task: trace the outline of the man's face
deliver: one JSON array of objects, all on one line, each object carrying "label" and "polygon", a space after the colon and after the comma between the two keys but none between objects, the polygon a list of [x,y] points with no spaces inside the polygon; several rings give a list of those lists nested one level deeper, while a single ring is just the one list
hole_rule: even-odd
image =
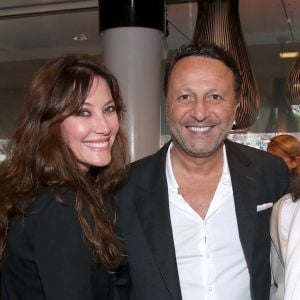
[{"label": "man's face", "polygon": [[223,63],[215,59],[208,58],[197,56],[192,56],[180,59],[174,67],[171,74],[167,94],[167,108],[169,123],[175,146],[189,155],[197,157],[204,157],[215,153],[222,143],[231,129],[234,121],[238,100],[236,96],[234,85],[234,76],[231,70]]}]

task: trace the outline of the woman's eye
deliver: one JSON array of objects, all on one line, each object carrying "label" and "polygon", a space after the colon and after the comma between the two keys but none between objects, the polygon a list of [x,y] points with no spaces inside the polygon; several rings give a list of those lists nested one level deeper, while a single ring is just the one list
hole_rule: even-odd
[{"label": "woman's eye", "polygon": [[84,116],[89,116],[90,114],[90,112],[88,110],[84,109],[79,109],[76,114],[77,116],[86,117]]},{"label": "woman's eye", "polygon": [[116,111],[116,109],[115,105],[110,105],[106,107],[105,106],[104,112],[109,112],[107,113],[114,112]]}]

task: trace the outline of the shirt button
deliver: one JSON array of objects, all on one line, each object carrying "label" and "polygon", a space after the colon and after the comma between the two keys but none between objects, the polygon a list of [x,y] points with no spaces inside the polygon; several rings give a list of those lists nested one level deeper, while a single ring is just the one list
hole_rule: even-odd
[{"label": "shirt button", "polygon": [[209,288],[208,286],[208,291],[211,292],[213,291],[211,290],[213,290],[211,286]]},{"label": "shirt button", "polygon": [[206,257],[207,259],[210,258],[210,254],[206,254]]}]

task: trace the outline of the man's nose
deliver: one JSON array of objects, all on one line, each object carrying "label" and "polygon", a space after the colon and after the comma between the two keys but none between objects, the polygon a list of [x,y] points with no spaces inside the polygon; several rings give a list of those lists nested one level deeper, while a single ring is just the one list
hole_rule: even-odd
[{"label": "man's nose", "polygon": [[196,119],[200,121],[206,118],[208,114],[208,110],[207,103],[202,99],[195,99],[197,100],[193,101],[191,111],[191,115]]}]

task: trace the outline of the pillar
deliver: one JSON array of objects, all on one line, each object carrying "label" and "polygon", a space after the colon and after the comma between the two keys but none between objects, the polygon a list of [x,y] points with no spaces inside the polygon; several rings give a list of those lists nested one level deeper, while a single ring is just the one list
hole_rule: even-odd
[{"label": "pillar", "polygon": [[101,0],[99,5],[100,13],[100,29],[103,36],[103,50],[104,62],[117,78],[119,82],[126,107],[125,120],[124,125],[127,135],[129,143],[131,160],[133,161],[157,151],[160,145],[160,104],[162,96],[161,88],[162,78],[161,74],[162,58],[162,39],[165,28],[165,2],[161,0],[152,1],[136,0]]}]

